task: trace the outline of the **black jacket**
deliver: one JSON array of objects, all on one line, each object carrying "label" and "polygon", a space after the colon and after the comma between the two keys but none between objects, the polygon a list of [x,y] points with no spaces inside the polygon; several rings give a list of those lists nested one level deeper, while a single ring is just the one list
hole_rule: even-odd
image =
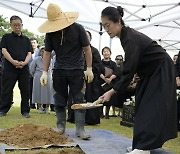
[{"label": "black jacket", "polygon": [[125,53],[125,60],[123,68],[123,72],[120,80],[114,85],[113,89],[118,90],[123,92],[132,80],[135,73],[136,74],[137,73],[140,78],[144,78],[151,75],[160,64],[164,61],[167,54],[163,48],[150,38],[147,36],[129,27],[124,26],[121,31],[121,35],[120,40]]}]

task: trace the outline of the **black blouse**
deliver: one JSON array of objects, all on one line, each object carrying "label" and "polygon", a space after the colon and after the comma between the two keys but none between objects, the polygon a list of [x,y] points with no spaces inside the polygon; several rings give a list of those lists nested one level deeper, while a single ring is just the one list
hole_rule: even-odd
[{"label": "black blouse", "polygon": [[116,75],[117,77],[118,69],[117,71],[117,66],[115,62],[111,60],[109,61],[105,61],[102,59],[101,71],[102,72],[100,73],[105,75],[105,67],[107,67],[113,70],[113,75]]},{"label": "black blouse", "polygon": [[121,31],[121,35],[120,40],[125,53],[125,60],[123,68],[123,72],[121,78],[113,87],[114,90],[119,91],[125,91],[127,87],[132,80],[135,73],[136,74],[137,73],[140,78],[143,78],[148,76],[152,74],[155,70],[164,60],[167,54],[165,50],[159,45],[157,43],[147,36],[129,27],[124,26]]},{"label": "black blouse", "polygon": [[[7,49],[7,51],[11,56],[14,59],[20,61],[25,61],[26,58],[28,54],[28,52],[31,52],[32,54],[32,46],[30,41],[29,38],[22,34],[19,37],[16,33],[12,32],[13,33],[4,34],[1,41],[1,48],[3,48]],[[17,68],[5,58],[4,59],[4,64],[3,71],[8,72],[24,73],[27,74],[29,73],[29,69],[28,65],[26,65],[21,69],[22,68]]]}]

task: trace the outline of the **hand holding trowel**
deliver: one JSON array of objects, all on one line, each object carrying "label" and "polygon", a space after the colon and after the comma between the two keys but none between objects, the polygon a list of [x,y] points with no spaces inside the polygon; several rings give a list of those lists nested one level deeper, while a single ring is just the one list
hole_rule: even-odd
[{"label": "hand holding trowel", "polygon": [[80,104],[73,104],[71,107],[71,109],[75,109],[73,110],[80,109],[89,109],[99,107],[103,105],[104,104],[100,104],[103,102],[103,99],[99,99],[97,100],[92,103],[89,102]]}]

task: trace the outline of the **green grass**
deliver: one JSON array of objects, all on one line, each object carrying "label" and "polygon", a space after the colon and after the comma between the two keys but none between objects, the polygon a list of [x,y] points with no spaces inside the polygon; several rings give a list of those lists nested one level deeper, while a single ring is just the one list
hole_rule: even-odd
[{"label": "green grass", "polygon": [[[34,109],[30,111],[31,118],[27,119],[22,117],[20,113],[20,110],[19,103],[15,102],[14,106],[11,109],[5,117],[1,117],[0,120],[0,128],[4,129],[9,128],[15,127],[16,125],[21,124],[29,123],[46,126],[47,127],[56,127],[56,118],[53,112],[50,112],[52,113],[48,115],[44,114],[39,114],[38,115],[37,110]],[[93,126],[85,126],[86,129],[102,129],[106,130],[111,131],[117,134],[125,137],[132,138],[133,131],[132,128],[126,127],[120,125],[121,118],[117,117],[110,117],[110,119],[101,119],[101,124]],[[169,141],[164,144],[163,149],[167,150],[168,151],[173,152],[177,154],[180,154],[180,145],[179,147],[180,141],[180,132],[178,132],[178,138],[174,139]],[[14,97],[17,101],[19,97],[20,99],[19,93],[19,89],[18,91],[16,86],[14,93]],[[67,122],[66,128],[75,128],[75,125]]]}]

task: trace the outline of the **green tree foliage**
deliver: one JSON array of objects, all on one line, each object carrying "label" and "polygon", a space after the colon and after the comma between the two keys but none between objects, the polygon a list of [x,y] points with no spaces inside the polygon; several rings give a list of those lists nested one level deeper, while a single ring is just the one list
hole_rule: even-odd
[{"label": "green tree foliage", "polygon": [[39,46],[44,46],[44,42],[45,36],[43,35],[44,36],[35,35],[34,33],[30,32],[26,29],[23,29],[22,33],[29,38],[35,37],[36,38],[37,38]]},{"label": "green tree foliage", "polygon": [[6,18],[3,18],[3,15],[0,15],[0,39],[1,39],[3,35],[9,31],[10,31],[10,27],[9,22],[6,21]]},{"label": "green tree foliage", "polygon": [[38,42],[39,46],[44,46],[44,42],[45,36],[44,35],[40,36],[37,35]]},{"label": "green tree foliage", "polygon": [[[0,15],[0,41],[2,37],[5,33],[10,33],[11,32],[10,23],[7,21],[5,20],[8,18],[4,17],[2,16],[4,15]],[[38,39],[39,45],[40,46],[44,45],[44,38],[46,37],[37,35],[33,34],[35,33],[30,32],[26,29],[23,29],[22,33],[29,38],[34,37],[36,37]]]}]

